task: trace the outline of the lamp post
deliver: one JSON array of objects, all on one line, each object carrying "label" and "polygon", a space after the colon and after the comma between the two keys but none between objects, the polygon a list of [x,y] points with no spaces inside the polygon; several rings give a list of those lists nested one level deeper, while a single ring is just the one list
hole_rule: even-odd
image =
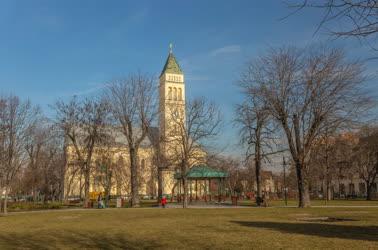
[{"label": "lamp post", "polygon": [[285,206],[287,206],[287,194],[286,179],[286,165],[285,156],[283,156],[283,180],[284,192]]}]

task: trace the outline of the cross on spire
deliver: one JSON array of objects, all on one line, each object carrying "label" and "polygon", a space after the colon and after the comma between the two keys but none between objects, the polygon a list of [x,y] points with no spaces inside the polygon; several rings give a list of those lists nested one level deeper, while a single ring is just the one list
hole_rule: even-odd
[{"label": "cross on spire", "polygon": [[171,42],[169,45],[169,53],[172,54],[173,52],[173,46]]}]

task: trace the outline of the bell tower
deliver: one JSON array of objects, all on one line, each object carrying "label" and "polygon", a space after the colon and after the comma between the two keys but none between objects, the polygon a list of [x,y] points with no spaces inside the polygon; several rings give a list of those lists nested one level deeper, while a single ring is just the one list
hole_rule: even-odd
[{"label": "bell tower", "polygon": [[[177,129],[178,121],[185,121],[185,92],[184,75],[172,51],[172,44],[170,44],[169,53],[162,71],[159,78],[159,109],[160,113],[159,122],[160,150],[165,159],[169,159],[173,151],[172,148],[175,144],[169,141],[177,135]],[[174,171],[173,166],[168,166],[166,162],[161,168],[161,178],[162,194],[170,194],[175,184]]]},{"label": "bell tower", "polygon": [[168,138],[173,135],[174,135],[175,125],[172,119],[173,113],[175,118],[184,119],[185,117],[185,92],[184,75],[173,53],[172,48],[172,43],[170,46],[169,53],[166,62],[162,71],[160,75],[159,96],[159,102],[160,120],[159,118],[160,134],[161,138]]}]

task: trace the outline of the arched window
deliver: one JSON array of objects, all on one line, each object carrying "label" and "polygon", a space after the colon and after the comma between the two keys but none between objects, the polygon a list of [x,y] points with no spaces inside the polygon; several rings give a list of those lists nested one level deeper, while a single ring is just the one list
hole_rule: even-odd
[{"label": "arched window", "polygon": [[172,98],[172,89],[170,86],[168,89],[168,99],[171,100]]},{"label": "arched window", "polygon": [[173,90],[173,99],[176,100],[177,100],[177,90],[175,87]]},{"label": "arched window", "polygon": [[178,90],[178,100],[182,100],[182,90],[180,87]]}]

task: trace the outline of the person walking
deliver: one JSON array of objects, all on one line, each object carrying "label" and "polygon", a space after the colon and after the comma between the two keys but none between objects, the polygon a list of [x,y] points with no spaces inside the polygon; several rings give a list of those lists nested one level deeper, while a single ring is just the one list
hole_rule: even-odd
[{"label": "person walking", "polygon": [[102,200],[102,196],[100,192],[97,199],[98,203],[98,208],[100,208],[98,209],[103,208]]},{"label": "person walking", "polygon": [[167,200],[165,196],[163,196],[161,200],[161,204],[163,208],[165,208],[167,203]]}]

